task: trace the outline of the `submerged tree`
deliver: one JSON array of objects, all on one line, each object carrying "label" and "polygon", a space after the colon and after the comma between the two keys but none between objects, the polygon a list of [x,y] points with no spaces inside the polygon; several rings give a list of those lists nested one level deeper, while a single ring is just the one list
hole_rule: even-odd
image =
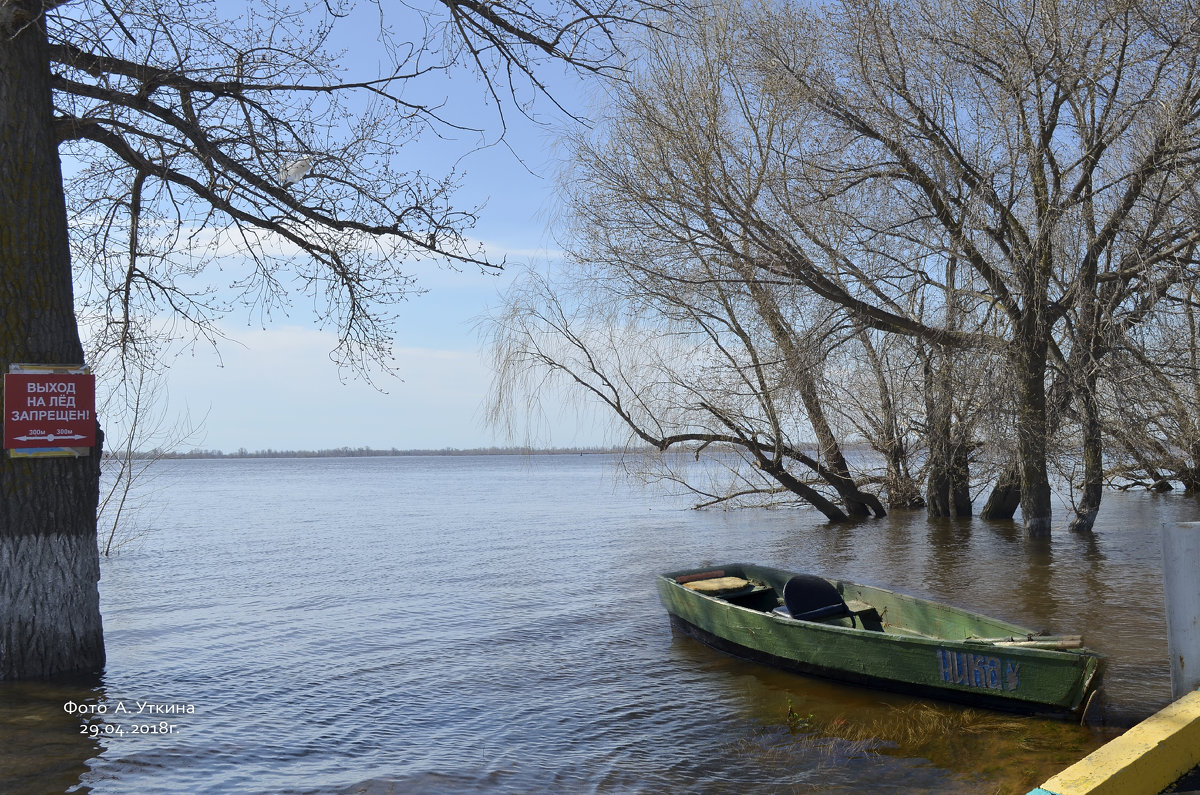
[{"label": "submerged tree", "polygon": [[[822,194],[838,205],[869,190],[891,199],[884,213],[866,222],[861,244],[850,249],[817,230],[804,236],[827,249],[837,243],[847,262],[859,267],[867,250],[915,264],[938,258],[958,259],[964,283],[956,289],[985,296],[1005,325],[997,330],[1014,386],[1016,447],[1023,519],[1030,533],[1048,532],[1050,516],[1047,443],[1053,424],[1046,392],[1057,356],[1079,374],[1067,376],[1075,400],[1083,400],[1107,331],[1151,310],[1164,288],[1190,268],[1197,232],[1185,208],[1196,182],[1198,94],[1194,9],[1157,4],[987,4],[967,0],[947,6],[917,2],[898,5],[846,3],[813,26],[755,25],[767,54],[798,108],[818,112],[827,130],[842,137],[841,156],[820,166]],[[826,35],[818,52],[797,48],[799,36]],[[823,274],[801,263],[796,273],[818,286]],[[933,226],[934,237],[918,237]]]},{"label": "submerged tree", "polygon": [[[653,475],[677,482],[700,496],[703,504],[800,499],[834,520],[886,513],[879,496],[862,489],[842,450],[825,405],[824,370],[832,352],[855,340],[856,328],[846,313],[759,266],[752,246],[713,246],[712,237],[725,237],[720,220],[736,213],[694,193],[704,184],[742,199],[761,190],[768,168],[742,158],[743,132],[762,133],[764,146],[775,143],[768,109],[760,113],[751,100],[759,87],[740,84],[732,54],[737,44],[734,27],[714,18],[685,38],[666,33],[640,55],[641,69],[631,83],[619,89],[605,128],[619,133],[594,140],[583,134],[574,141],[577,164],[564,191],[574,234],[565,242],[579,268],[569,306],[553,285],[537,277],[516,288],[492,328],[497,376],[491,415],[496,419],[533,402],[543,375],[558,376],[603,402],[635,440],[665,452],[682,447],[714,454],[715,466],[704,470],[679,468],[680,458],[657,457]],[[762,119],[765,130],[752,129]]]},{"label": "submerged tree", "polygon": [[[624,204],[597,202],[583,210],[581,227],[603,225],[619,244],[662,257],[684,242],[707,258],[736,260],[755,280],[818,296],[855,324],[915,340],[934,361],[976,351],[976,366],[1003,370],[1012,414],[1013,455],[986,512],[1011,517],[1019,502],[1029,534],[1050,530],[1049,440],[1071,409],[1086,419],[1098,369],[1114,339],[1153,315],[1162,296],[1195,268],[1197,157],[1200,140],[1200,34],[1195,9],[1185,3],[1017,3],[844,0],[822,10],[791,3],[717,7],[645,42],[634,82],[616,87],[604,145],[584,149],[584,175]],[[946,389],[932,367],[928,426],[949,444],[939,466],[947,476],[962,468],[972,426],[947,424]],[[1080,422],[1087,468],[1078,526],[1088,525],[1097,503],[1098,424]],[[936,492],[961,495],[961,481]]]},{"label": "submerged tree", "polygon": [[[222,18],[214,2],[0,0],[0,286],[6,317],[0,337],[0,370],[15,362],[81,364],[83,357],[73,298],[72,247],[81,320],[103,345],[152,361],[164,325],[181,322],[209,335],[231,298],[268,310],[296,291],[311,298],[321,317],[338,328],[340,360],[354,367],[389,355],[393,305],[415,286],[408,268],[422,259],[487,268],[499,268],[467,237],[477,211],[454,204],[455,174],[431,175],[395,157],[422,132],[465,132],[472,126],[443,116],[442,100],[421,100],[422,82],[464,64],[484,77],[485,100],[522,108],[545,89],[536,72],[547,59],[599,74],[616,68],[615,32],[646,9],[641,3],[435,2],[399,35],[387,23],[399,11],[378,5],[377,35],[389,60],[382,72],[348,76],[329,51],[336,26],[354,4],[326,3],[292,9],[274,3],[253,5],[238,19]],[[100,445],[79,459],[0,460],[0,680],[99,669],[105,661],[97,593],[96,516]],[[76,164],[64,185],[59,148]],[[210,265],[235,269],[227,275],[212,273]]]},{"label": "submerged tree", "polygon": [[1121,488],[1138,486],[1157,491],[1170,491],[1176,482],[1189,494],[1200,493],[1200,326],[1195,278],[1171,291],[1162,301],[1164,310],[1126,336],[1109,356],[1099,391],[1101,431],[1111,440],[1105,473],[1107,481]]},{"label": "submerged tree", "polygon": [[[745,306],[765,299],[752,297],[763,285],[746,285],[734,274],[697,261],[671,275],[651,269],[640,273],[619,295],[620,282],[598,274],[569,299],[546,281],[531,275],[509,295],[504,313],[494,318],[492,330],[497,372],[491,412],[497,423],[519,411],[538,411],[538,397],[549,380],[568,384],[603,404],[624,428],[634,446],[649,445],[658,453],[638,458],[639,476],[679,485],[698,498],[698,507],[720,504],[772,504],[795,499],[810,504],[832,521],[886,513],[878,497],[860,488],[824,415],[818,391],[823,355],[838,343],[835,335],[808,335],[799,324],[805,313],[774,314],[769,325]],[[820,425],[818,444],[807,442]],[[691,464],[705,456],[705,466]]]}]

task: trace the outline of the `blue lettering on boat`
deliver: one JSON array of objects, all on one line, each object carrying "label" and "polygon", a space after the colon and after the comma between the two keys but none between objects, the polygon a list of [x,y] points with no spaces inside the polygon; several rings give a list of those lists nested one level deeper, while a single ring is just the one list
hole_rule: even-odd
[{"label": "blue lettering on boat", "polygon": [[1010,661],[1006,661],[1006,686],[1009,691],[1015,691],[1020,685],[1019,674],[1020,664]]},{"label": "blue lettering on boat", "polygon": [[1020,685],[1019,664],[993,656],[953,651],[939,647],[937,654],[939,676],[943,682],[983,689],[1016,691]]}]

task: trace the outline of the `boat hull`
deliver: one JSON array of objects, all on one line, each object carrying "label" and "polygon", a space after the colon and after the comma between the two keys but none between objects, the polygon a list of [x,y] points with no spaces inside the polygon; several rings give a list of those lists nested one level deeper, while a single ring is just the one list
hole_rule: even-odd
[{"label": "boat hull", "polygon": [[[711,596],[686,588],[677,578],[695,577],[699,569],[668,573],[657,578],[658,592],[675,628],[721,651],[786,670],[990,708],[1024,712],[1058,714],[1079,711],[1099,684],[1100,656],[1086,649],[1061,650],[997,645],[967,638],[1026,637],[1035,634],[1024,628],[929,601],[842,581],[831,581],[846,598],[873,605],[882,620],[868,629],[865,621],[799,621],[770,611],[791,574],[781,570],[742,564],[713,567],[766,586],[742,597]],[[914,626],[928,632],[919,635]]]}]

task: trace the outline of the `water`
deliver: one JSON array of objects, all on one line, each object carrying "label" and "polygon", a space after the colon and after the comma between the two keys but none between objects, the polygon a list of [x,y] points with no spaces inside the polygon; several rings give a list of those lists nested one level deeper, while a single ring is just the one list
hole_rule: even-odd
[{"label": "water", "polygon": [[[182,461],[163,464],[147,533],[104,562],[101,591],[109,662],[99,682],[0,684],[0,792],[192,793],[653,792],[1023,792],[1170,700],[1161,586],[1159,531],[1164,522],[1200,519],[1195,501],[1178,495],[1107,494],[1094,540],[1057,532],[1050,540],[1030,540],[1013,524],[961,520],[930,523],[920,512],[844,526],[826,525],[810,511],[689,511],[686,502],[614,481],[614,461],[604,456],[482,457]],[[1089,727],[968,710],[786,674],[731,658],[673,633],[654,593],[653,576],[662,570],[738,560],[817,571],[939,599],[1036,628],[1083,635],[1109,659],[1104,724]],[[84,718],[63,711],[65,702],[104,706],[106,714]]]}]

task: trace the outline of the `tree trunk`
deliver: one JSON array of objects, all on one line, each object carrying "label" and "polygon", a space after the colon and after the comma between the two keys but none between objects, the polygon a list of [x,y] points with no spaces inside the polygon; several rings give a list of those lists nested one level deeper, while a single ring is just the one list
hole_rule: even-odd
[{"label": "tree trunk", "polygon": [[823,514],[829,520],[833,522],[847,521],[848,517],[842,510],[822,496],[819,492],[803,483],[793,476],[777,461],[772,461],[760,456],[758,460],[758,466],[788,490],[802,498]]},{"label": "tree trunk", "polygon": [[968,517],[973,515],[973,508],[970,496],[970,482],[969,445],[953,439],[936,439],[931,437],[930,442],[931,449],[926,494],[927,512],[930,517]]},{"label": "tree trunk", "polygon": [[1046,374],[1047,344],[1045,337],[1038,328],[1044,321],[1035,318],[1023,322],[1020,326],[1032,326],[1033,330],[1020,332],[1013,363],[1017,382],[1017,464],[1020,475],[1020,502],[1026,534],[1036,537],[1050,535],[1052,508],[1047,462],[1047,408],[1045,378]]},{"label": "tree trunk", "polygon": [[[1075,515],[1069,526],[1070,531],[1085,533],[1092,530],[1100,506],[1103,493],[1103,448],[1097,390],[1099,367],[1096,357],[1098,344],[1097,337],[1098,314],[1097,277],[1095,262],[1090,259],[1082,270],[1079,283],[1080,311],[1071,359],[1081,359],[1079,366],[1068,374],[1079,384],[1078,395],[1083,446],[1084,480],[1081,497],[1075,508]],[[1090,197],[1084,208],[1089,228],[1095,230]]]},{"label": "tree trunk", "polygon": [[950,498],[956,517],[968,517],[973,515],[973,507],[970,494],[970,465],[969,460],[971,445],[968,440],[956,439],[953,444],[951,452],[950,465],[951,481]]},{"label": "tree trunk", "polygon": [[872,441],[874,448],[884,456],[886,464],[886,475],[885,486],[888,497],[889,508],[918,508],[926,506],[919,487],[909,474],[906,446],[899,429],[899,422],[883,362],[877,352],[864,325],[857,323],[857,333],[875,380],[880,399],[881,415],[881,437]]},{"label": "tree trunk", "polygon": [[[71,269],[61,171],[52,119],[48,50],[40,3],[29,0],[0,0],[0,175],[0,304],[5,308],[0,324],[0,372],[15,362],[81,365],[83,356],[74,315]],[[98,671],[105,662],[97,583],[99,574],[96,534],[100,443],[88,457],[20,460],[0,455],[0,679],[39,678],[67,672]]]},{"label": "tree trunk", "polygon": [[1076,514],[1069,526],[1070,530],[1076,532],[1091,532],[1100,506],[1103,493],[1103,454],[1101,430],[1097,401],[1095,395],[1096,380],[1094,375],[1088,379],[1088,383],[1080,397],[1082,406],[1084,481],[1080,502],[1076,507]]},{"label": "tree trunk", "polygon": [[926,500],[927,512],[930,517],[948,517],[954,515],[950,497],[952,484],[949,457],[949,434],[948,421],[944,422],[935,414],[928,414],[927,438],[929,447],[928,473],[926,481]]},{"label": "tree trunk", "polygon": [[955,426],[953,412],[953,376],[948,363],[936,350],[927,353],[922,350],[920,354],[924,372],[924,390],[929,457],[926,487],[926,505],[928,515],[932,517],[972,516],[972,508],[969,491],[969,440],[962,439],[963,432]]},{"label": "tree trunk", "polygon": [[817,394],[815,381],[805,367],[801,365],[795,368],[796,385],[817,439],[821,456],[825,463],[824,479],[836,490],[846,506],[847,512],[851,517],[885,516],[886,512],[878,498],[861,491],[852,477],[839,445],[826,418],[819,398]]},{"label": "tree trunk", "polygon": [[1020,504],[1020,472],[1015,461],[1010,461],[1003,469],[984,507],[980,513],[980,518],[994,520],[1011,520]]},{"label": "tree trunk", "polygon": [[817,390],[816,378],[810,369],[810,358],[803,355],[796,341],[794,332],[785,319],[774,297],[767,288],[751,275],[743,275],[751,296],[790,368],[797,391],[801,398],[817,440],[823,465],[818,474],[838,493],[846,507],[846,512],[850,517],[886,516],[886,511],[877,496],[862,491],[854,481],[836,438],[825,415]]}]

